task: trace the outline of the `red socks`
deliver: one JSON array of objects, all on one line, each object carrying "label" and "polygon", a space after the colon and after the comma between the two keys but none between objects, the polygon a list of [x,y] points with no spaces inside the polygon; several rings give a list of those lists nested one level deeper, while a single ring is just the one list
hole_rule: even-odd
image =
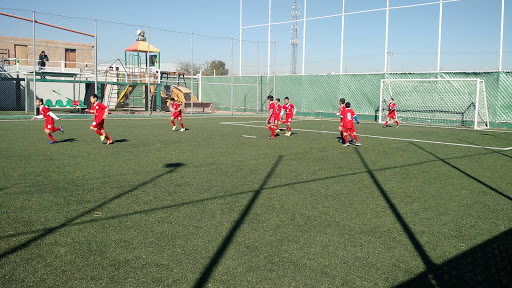
[{"label": "red socks", "polygon": [[347,133],[346,135],[345,133],[344,138],[347,144],[349,142],[348,137]]},{"label": "red socks", "polygon": [[174,120],[171,120],[172,125],[175,126],[176,126]]},{"label": "red socks", "polygon": [[98,129],[94,132],[101,136],[104,134]]},{"label": "red socks", "polygon": [[56,127],[58,128],[54,128],[51,132],[52,133],[57,131],[62,127]]},{"label": "red socks", "polygon": [[275,130],[273,126],[270,126],[269,128],[271,132],[272,137],[275,137]]},{"label": "red socks", "polygon": [[398,121],[395,121],[397,125],[398,127],[399,125]]},{"label": "red socks", "polygon": [[180,122],[180,125],[183,130],[184,128],[184,126],[182,122]]},{"label": "red socks", "polygon": [[388,122],[389,121],[386,121],[384,126],[387,126]]},{"label": "red socks", "polygon": [[51,134],[47,134],[48,138],[49,137],[51,141],[55,141],[55,140]]},{"label": "red socks", "polygon": [[355,140],[357,144],[358,140],[358,139],[357,135],[354,135],[353,137]]}]

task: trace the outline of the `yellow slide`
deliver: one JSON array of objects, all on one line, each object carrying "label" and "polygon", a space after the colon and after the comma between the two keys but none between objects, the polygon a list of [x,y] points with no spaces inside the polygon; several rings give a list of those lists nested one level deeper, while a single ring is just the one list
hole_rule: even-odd
[{"label": "yellow slide", "polygon": [[119,106],[120,103],[126,102],[126,101],[132,93],[136,87],[138,85],[129,85],[121,94],[117,102],[116,106]]},{"label": "yellow slide", "polygon": [[193,102],[198,102],[198,101],[195,95],[193,95],[191,90],[183,86],[175,85],[174,85],[172,89],[172,93],[171,97],[177,100],[180,105],[186,102],[190,102],[191,97],[192,95]]}]

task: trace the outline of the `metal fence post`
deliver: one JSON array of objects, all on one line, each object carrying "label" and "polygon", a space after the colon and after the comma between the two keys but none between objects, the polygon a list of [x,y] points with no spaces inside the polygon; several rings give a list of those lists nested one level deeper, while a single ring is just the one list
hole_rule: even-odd
[{"label": "metal fence post", "polygon": [[502,0],[501,15],[501,26],[500,43],[499,62],[498,70],[501,71],[502,71],[503,56],[503,44],[504,26],[504,10],[505,0]]},{"label": "metal fence post", "polygon": [[148,97],[147,99],[148,115],[151,115],[151,85],[150,76],[151,70],[149,61],[150,55],[150,29],[148,25],[147,28],[147,32],[148,30],[147,37],[147,45],[146,62],[147,70],[146,68],[147,74],[147,93]]},{"label": "metal fence post", "polygon": [[194,33],[191,33],[191,70],[192,68],[191,75],[191,100],[190,98],[191,104],[191,110],[190,114],[193,115],[193,107],[194,83],[194,42]]},{"label": "metal fence post", "polygon": [[[98,60],[97,62],[98,57],[97,40],[97,21],[98,20],[94,19],[94,47],[95,45],[94,52],[94,57],[95,67],[94,65],[95,73],[95,86],[96,94],[98,90],[98,77],[97,73],[98,69]],[[80,94],[79,97],[80,99]]]},{"label": "metal fence post", "polygon": [[33,97],[32,102],[33,100],[34,115],[37,115],[36,106],[36,102],[35,100],[37,96],[36,91],[36,47],[36,43],[35,39],[36,35],[35,28],[35,11],[33,11],[33,56],[33,72],[34,88]]},{"label": "metal fence post", "polygon": [[231,115],[233,115],[233,103],[234,101],[233,96],[234,98],[233,91],[233,82],[234,84],[233,73],[234,64],[233,55],[233,38],[231,38]]},{"label": "metal fence post", "polygon": [[260,111],[260,101],[261,103],[259,96],[260,98],[260,90],[259,63],[259,41],[257,41],[256,46],[257,44],[257,48],[256,63],[257,61],[256,70],[256,93],[256,102],[257,100],[256,107],[256,112],[259,113]]},{"label": "metal fence post", "polygon": [[389,0],[387,0],[386,16],[386,20],[385,37],[385,51],[384,56],[385,60],[384,67],[384,73],[387,73],[388,67],[387,59],[388,55],[388,37],[389,19]]}]

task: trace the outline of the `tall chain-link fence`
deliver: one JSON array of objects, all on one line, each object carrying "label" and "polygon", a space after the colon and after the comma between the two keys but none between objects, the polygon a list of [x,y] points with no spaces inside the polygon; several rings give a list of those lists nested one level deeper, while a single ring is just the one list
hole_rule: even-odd
[{"label": "tall chain-link fence", "polygon": [[259,77],[244,76],[240,77],[201,77],[202,100],[213,103],[215,109],[228,112],[264,111],[267,107],[265,99],[268,94],[283,99],[288,96],[297,109],[299,115],[319,117],[333,117],[338,108],[340,98],[344,98],[352,103],[352,107],[359,115],[365,115],[364,119],[377,120],[380,102],[380,83],[382,79],[479,79],[484,81],[489,116],[489,120],[494,123],[507,122],[512,122],[512,97],[506,95],[512,95],[512,72],[449,72],[445,73],[397,73],[322,75],[289,75],[270,77],[263,76]]},{"label": "tall chain-link fence", "polygon": [[[449,19],[444,22],[441,70],[454,69],[470,72],[410,73],[398,73],[398,71],[435,70],[437,59],[437,32],[425,37],[418,46],[429,47],[430,51],[416,50],[397,40],[406,37],[409,30],[419,31],[421,25],[414,22],[405,30],[403,10],[390,10],[388,54],[385,67],[381,39],[372,23],[361,27],[358,23],[381,17],[384,10],[379,10],[378,15],[369,13],[346,14],[344,33],[344,49],[340,50],[338,23],[331,23],[336,16],[298,22],[299,36],[311,36],[308,46],[299,40],[296,51],[298,61],[292,61],[289,39],[282,40],[291,31],[283,25],[272,25],[272,36],[269,43],[266,26],[244,29],[242,40],[235,38],[174,31],[165,23],[160,27],[75,17],[0,8],[0,50],[0,110],[34,113],[34,97],[44,98],[54,108],[76,111],[68,105],[70,100],[79,100],[87,106],[89,95],[94,93],[113,110],[147,113],[168,110],[167,101],[170,97],[179,98],[187,113],[199,113],[219,111],[225,113],[260,113],[266,111],[266,97],[270,95],[280,98],[289,97],[303,115],[332,116],[337,109],[339,98],[352,99],[356,112],[373,117],[378,107],[379,87],[380,80],[386,78],[456,78],[475,77],[484,80],[488,97],[490,122],[511,122],[510,72],[498,71],[496,65],[486,67],[483,60],[495,57],[498,64],[498,55],[464,58],[468,53],[458,45],[448,45],[454,39],[466,39],[464,47],[476,44],[465,34],[454,37]],[[512,68],[509,48],[510,31],[505,29],[502,58],[503,70]],[[324,74],[289,75],[290,71],[301,72],[303,67],[312,73],[319,71]],[[312,34],[338,35],[334,38],[324,37],[315,42]],[[452,4],[445,6],[445,16],[456,11]],[[358,50],[353,44],[361,40],[365,49]],[[494,38],[482,42],[498,44]],[[473,72],[477,70],[493,70],[485,73]],[[477,39],[490,35],[479,33]],[[436,5],[429,5],[427,9],[435,10]],[[499,25],[493,25],[495,32],[499,30]],[[309,29],[302,35],[300,29]],[[354,72],[373,72],[368,74]]]}]

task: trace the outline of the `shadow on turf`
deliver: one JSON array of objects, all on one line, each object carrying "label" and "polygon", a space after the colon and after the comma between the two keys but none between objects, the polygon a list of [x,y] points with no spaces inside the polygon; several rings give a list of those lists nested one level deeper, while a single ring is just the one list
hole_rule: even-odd
[{"label": "shadow on turf", "polygon": [[130,141],[126,139],[116,139],[118,140],[113,140],[115,144],[116,143],[125,143]]},{"label": "shadow on turf", "polygon": [[212,257],[207,265],[203,270],[200,276],[195,283],[193,287],[204,287],[214,270],[218,263],[219,263],[234,237],[249,214],[261,193],[272,176],[272,175],[282,160],[283,156],[279,155],[273,165],[269,171],[263,179],[258,189],[254,193],[242,212],[225,237],[215,253]]},{"label": "shadow on turf", "polygon": [[[182,207],[184,206],[197,204],[209,201],[222,199],[237,196],[253,193],[256,191],[254,190],[248,190],[250,191],[245,191],[233,193],[211,197],[163,206],[148,209],[140,210],[128,213],[82,221],[76,221],[68,226],[75,226],[88,224],[93,222],[111,220],[141,214],[150,213],[163,210]],[[305,184],[338,178],[352,176],[367,173],[367,171],[359,171],[314,179],[282,184],[266,187],[262,190],[278,189],[279,188]],[[373,170],[374,172],[400,168],[410,167],[437,162],[440,160],[429,160],[416,163],[381,168]],[[43,232],[52,228],[45,228],[41,229],[15,233],[11,233],[6,235],[0,235],[0,239],[9,238]],[[443,160],[459,159],[484,155],[489,155],[495,152],[488,152],[484,153],[481,153],[469,155],[450,157]]]},{"label": "shadow on turf", "polygon": [[67,138],[69,139],[65,139],[57,141],[56,142],[56,143],[60,143],[75,142],[76,140],[76,138]]},{"label": "shadow on turf", "polygon": [[[413,278],[396,286],[401,288],[408,287],[438,287],[442,288],[447,287],[511,287],[512,283],[512,228],[495,237],[439,265],[434,263],[425,250],[378,180],[359,150],[355,150],[375,185],[388,205],[397,220],[421,259],[426,268],[424,272]],[[495,190],[495,189],[482,182],[433,154],[420,147],[414,143],[410,143],[416,146],[471,178],[489,188]]]},{"label": "shadow on turf", "polygon": [[[512,229],[510,229],[468,250],[433,268],[433,272],[435,276],[437,287],[512,287]],[[394,287],[400,288],[413,287],[434,287],[426,271],[415,277],[400,284]]]},{"label": "shadow on turf", "polygon": [[[461,169],[450,163],[446,160],[427,150],[423,148],[415,143],[410,142],[410,144],[425,152],[430,155],[434,157],[440,161],[458,171],[463,174],[469,178],[470,178],[482,185],[486,187],[494,192],[510,201],[512,201],[512,197],[511,197],[491,186],[477,178],[464,171]],[[492,151],[493,153],[496,151]]]},{"label": "shadow on turf", "polygon": [[68,219],[59,225],[42,230],[41,233],[8,250],[0,254],[0,259],[4,258],[28,247],[32,244],[58,231],[71,225],[75,221],[79,219],[96,211],[102,207],[115,201],[145,186],[159,179],[160,178],[173,172],[177,169],[185,165],[186,164],[180,163],[170,163],[163,166],[166,170],[150,179],[135,186],[102,202],[87,210]]},{"label": "shadow on turf", "polygon": [[426,268],[426,272],[431,282],[431,286],[435,288],[436,277],[432,274],[435,267],[435,264],[429,256],[417,238],[414,233],[400,213],[398,209],[392,201],[383,187],[376,177],[372,169],[371,169],[359,150],[355,150],[361,162],[374,183],[376,187],[379,191],[387,204],[406,235],[418,254]]},{"label": "shadow on turf", "polygon": [[[511,156],[499,151],[487,148],[484,148],[487,150],[492,152],[512,159],[512,156]],[[479,146],[479,144],[476,144],[472,142],[462,139],[459,138],[459,140],[460,140],[467,143],[472,145],[476,145]],[[485,135],[487,134],[482,134]]]}]

